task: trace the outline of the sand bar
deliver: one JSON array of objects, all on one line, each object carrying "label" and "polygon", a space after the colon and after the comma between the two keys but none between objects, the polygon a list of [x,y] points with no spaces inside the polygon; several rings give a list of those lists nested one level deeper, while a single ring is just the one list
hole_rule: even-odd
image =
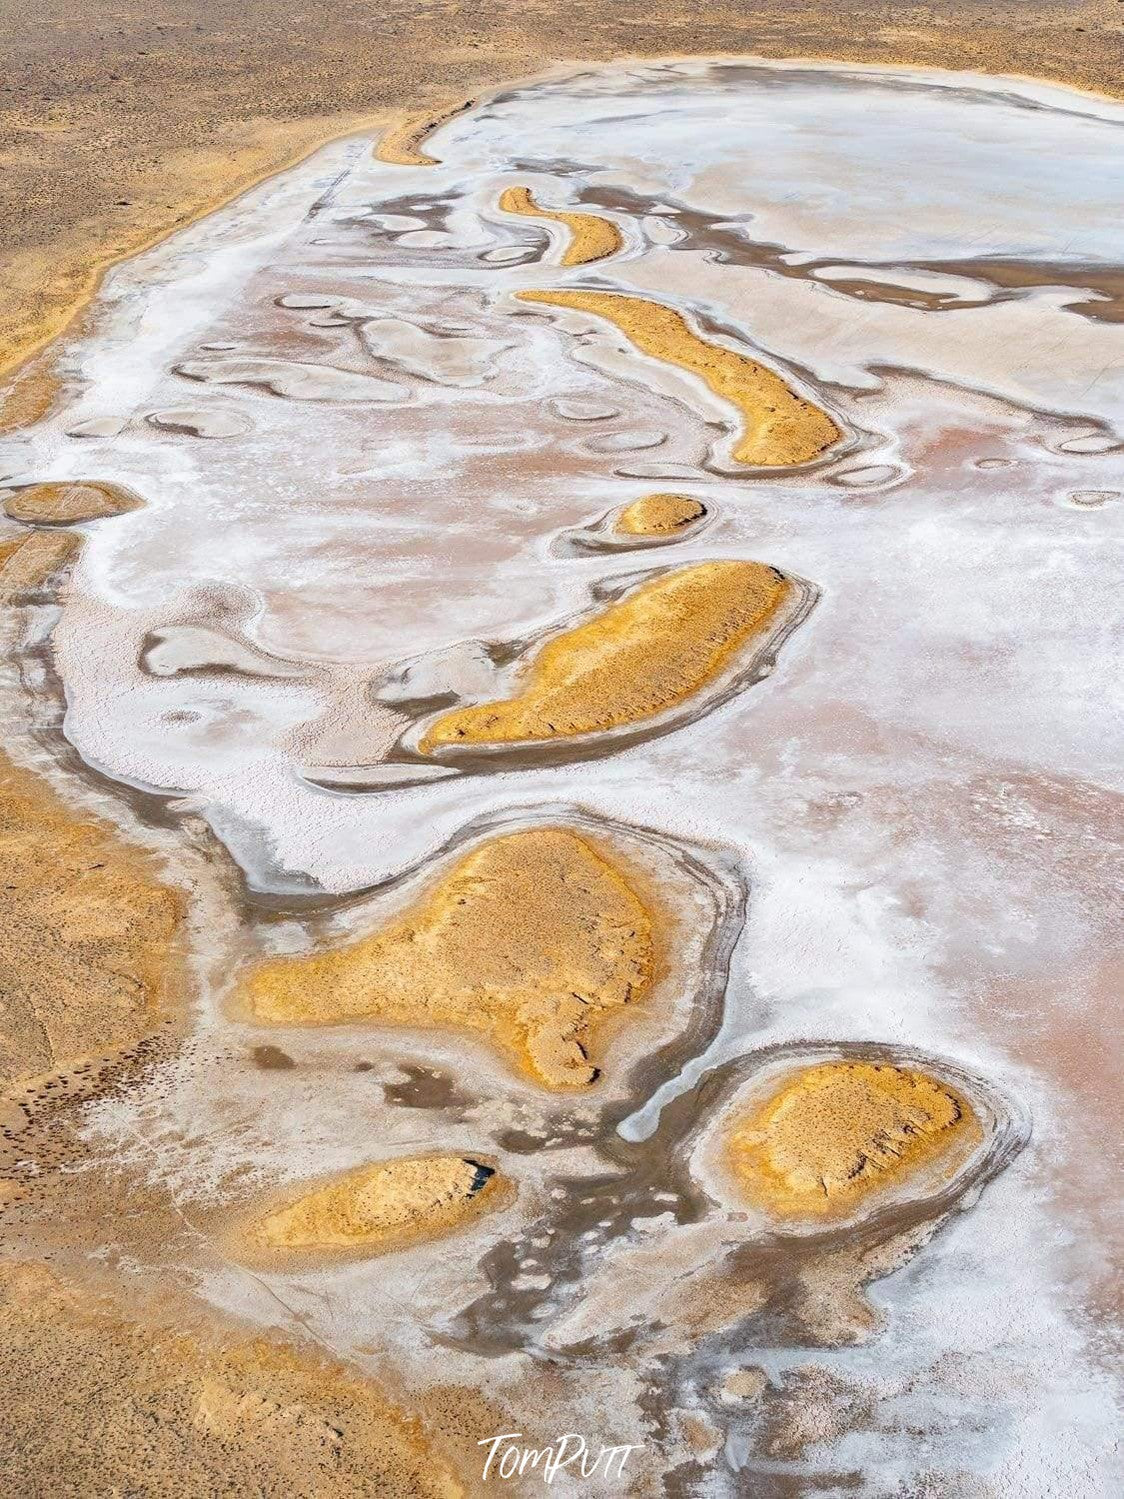
[{"label": "sand bar", "polygon": [[732,453],[737,462],[760,467],[785,467],[813,461],[839,440],[841,433],[831,416],[794,392],[779,374],[750,357],[699,336],[680,312],[657,301],[596,290],[519,291],[518,299],[585,312],[612,322],[642,353],[666,361],[699,376],[714,393],[739,409],[746,426]]},{"label": "sand bar", "polygon": [[419,745],[424,753],[448,745],[533,742],[591,734],[642,722],[681,704],[718,676],[737,654],[767,627],[790,597],[794,586],[773,568],[758,562],[713,561],[659,575],[588,621],[551,639],[534,657],[520,692],[514,698],[451,710],[430,726]]},{"label": "sand bar", "polygon": [[524,186],[513,186],[501,193],[499,208],[506,213],[541,218],[562,224],[570,231],[570,240],[561,258],[561,265],[568,267],[589,263],[604,259],[618,252],[623,243],[619,229],[612,221],[601,216],[581,212],[545,209],[536,203],[530,189]]}]

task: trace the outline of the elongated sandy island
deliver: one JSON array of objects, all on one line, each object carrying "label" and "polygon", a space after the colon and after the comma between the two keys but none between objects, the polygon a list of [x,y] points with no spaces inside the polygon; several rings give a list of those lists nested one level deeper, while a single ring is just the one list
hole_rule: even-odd
[{"label": "elongated sandy island", "polygon": [[646,583],[598,615],[549,641],[535,657],[516,697],[454,710],[438,718],[426,731],[419,745],[424,753],[449,745],[511,743],[578,737],[642,722],[683,703],[708,684],[771,622],[791,595],[793,585],[772,567],[756,562],[714,561],[664,574]]},{"label": "elongated sandy island", "polygon": [[745,465],[776,467],[799,465],[819,457],[841,438],[840,429],[828,414],[794,391],[780,375],[755,359],[697,334],[680,311],[650,299],[596,290],[519,291],[519,299],[590,313],[614,323],[641,352],[697,374],[714,393],[740,410],[745,426],[733,449],[734,460]]},{"label": "elongated sandy island", "polygon": [[544,208],[536,202],[530,189],[522,186],[515,186],[504,190],[499,199],[499,208],[507,213],[544,219],[563,225],[570,233],[559,264],[567,267],[585,264],[604,259],[618,252],[623,242],[619,229],[612,221],[602,216],[571,210],[552,210]]}]

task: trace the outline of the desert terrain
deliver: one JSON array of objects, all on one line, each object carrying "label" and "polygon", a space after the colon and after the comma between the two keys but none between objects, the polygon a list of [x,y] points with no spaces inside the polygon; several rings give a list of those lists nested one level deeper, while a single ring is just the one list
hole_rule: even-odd
[{"label": "desert terrain", "polygon": [[1121,11],[1103,4],[986,5],[567,12],[420,5],[376,17],[351,6],[6,14],[0,392],[1,751],[0,1318],[6,1349],[0,1492],[452,1495],[540,1490],[541,1464],[483,1457],[500,1432],[545,1451],[568,1430],[628,1461],[556,1474],[560,1493],[1014,1495],[1116,1493],[1115,1250],[1114,892],[1120,877],[1116,584],[1124,509]]}]

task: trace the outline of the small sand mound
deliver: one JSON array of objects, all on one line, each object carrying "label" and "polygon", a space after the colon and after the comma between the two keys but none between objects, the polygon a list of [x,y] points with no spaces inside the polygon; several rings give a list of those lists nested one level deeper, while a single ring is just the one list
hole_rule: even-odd
[{"label": "small sand mound", "polygon": [[643,997],[652,981],[653,943],[650,915],[621,872],[582,837],[564,828],[537,828],[495,837],[472,851],[387,929],[329,952],[265,963],[250,975],[243,992],[257,1019],[274,1024],[313,1025],[367,1020],[406,1025],[435,1025],[483,1032],[512,1058],[522,1073],[552,1089],[589,1085],[598,1073],[588,1056],[596,1029],[608,1015]]},{"label": "small sand mound", "polygon": [[772,567],[757,562],[715,561],[670,572],[649,581],[595,617],[551,639],[538,651],[517,697],[447,711],[430,726],[419,745],[424,754],[447,745],[533,742],[589,734],[641,722],[682,703],[721,673],[733,657],[768,626],[791,595],[793,585]]},{"label": "small sand mound", "polygon": [[672,535],[690,526],[706,515],[706,509],[702,503],[686,495],[670,493],[655,493],[635,500],[620,510],[613,528],[617,534],[642,537]]},{"label": "small sand mound", "polygon": [[10,519],[30,524],[61,525],[85,522],[119,515],[141,507],[142,501],[121,488],[107,482],[40,482],[20,489],[3,502],[3,511]]},{"label": "small sand mound", "polygon": [[745,418],[745,432],[734,448],[734,458],[742,464],[767,467],[798,465],[815,459],[839,439],[841,432],[829,415],[793,391],[779,374],[753,359],[717,343],[708,342],[695,333],[680,313],[661,303],[634,296],[593,290],[519,291],[519,299],[585,312],[611,321],[643,353],[678,366],[700,377],[715,394],[735,406]]},{"label": "small sand mound", "polygon": [[450,1234],[504,1200],[503,1181],[493,1168],[475,1159],[446,1155],[387,1160],[349,1174],[302,1197],[255,1223],[246,1236],[252,1244],[267,1248],[317,1250],[346,1249],[381,1252]]},{"label": "small sand mound", "polygon": [[980,1126],[968,1101],[946,1082],[918,1071],[885,1064],[840,1061],[815,1065],[787,1078],[772,1095],[736,1124],[727,1144],[727,1162],[748,1199],[782,1217],[846,1215],[874,1194],[933,1163],[953,1169],[980,1137]]},{"label": "small sand mound", "polygon": [[515,186],[504,190],[499,200],[499,207],[502,211],[516,215],[535,217],[560,223],[569,230],[571,238],[561,258],[561,264],[568,267],[594,262],[611,256],[621,250],[623,239],[616,224],[602,216],[574,211],[544,209],[536,203],[529,187]]},{"label": "small sand mound", "polygon": [[70,533],[29,532],[0,543],[0,603],[9,603],[26,591],[39,587],[55,572],[74,557],[79,550],[81,537]]}]

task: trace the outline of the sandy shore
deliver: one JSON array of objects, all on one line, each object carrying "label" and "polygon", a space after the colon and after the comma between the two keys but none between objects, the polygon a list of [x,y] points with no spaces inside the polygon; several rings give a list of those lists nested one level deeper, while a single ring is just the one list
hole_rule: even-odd
[{"label": "sandy shore", "polygon": [[[569,58],[744,52],[770,57],[808,56],[1028,74],[1108,93],[1121,92],[1124,10],[1112,0],[1088,0],[1078,5],[960,3],[939,7],[913,3],[786,6],[716,7],[702,16],[663,1],[633,15],[580,4],[559,29],[556,8],[531,0],[516,13],[498,6],[448,7],[394,7],[377,18],[341,5],[316,3],[295,15],[267,0],[209,7],[206,24],[173,0],[143,6],[124,0],[109,21],[99,7],[50,3],[31,13],[2,0],[6,80],[0,94],[0,130],[5,168],[0,196],[0,372],[12,369],[44,347],[88,300],[104,270],[335,136],[425,110],[441,111],[460,97]],[[50,369],[34,360],[0,409],[0,430],[33,419],[49,406],[55,388]]]},{"label": "sandy shore", "polygon": [[0,843],[6,871],[0,906],[5,928],[5,1005],[0,1014],[0,1083],[6,1094],[35,1077],[138,1042],[177,1009],[183,985],[178,939],[182,906],[177,894],[160,882],[152,860],[120,839],[106,822],[67,808],[40,778],[12,764],[0,752]]}]

